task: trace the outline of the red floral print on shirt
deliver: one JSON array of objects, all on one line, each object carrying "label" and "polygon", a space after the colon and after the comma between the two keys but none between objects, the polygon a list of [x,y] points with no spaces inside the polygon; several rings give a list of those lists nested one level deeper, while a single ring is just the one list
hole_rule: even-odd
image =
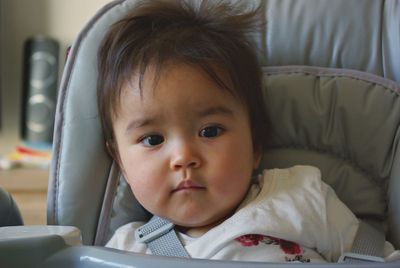
[{"label": "red floral print on shirt", "polygon": [[275,245],[279,246],[282,251],[287,255],[291,255],[290,257],[286,255],[285,260],[288,262],[310,262],[310,259],[306,258],[302,255],[303,251],[299,244],[294,242],[285,240],[270,236],[265,236],[257,234],[247,234],[249,235],[244,235],[237,238],[235,240],[245,247],[257,246],[260,242],[269,245]]},{"label": "red floral print on shirt", "polygon": [[302,251],[300,246],[296,243],[289,241],[281,239],[280,240],[280,248],[287,254],[297,254],[295,255],[301,254]]},{"label": "red floral print on shirt", "polygon": [[277,238],[270,236],[266,236],[255,234],[247,234],[249,235],[244,235],[237,238],[235,240],[239,242],[243,246],[248,247],[252,246],[256,246],[261,242],[268,244],[279,245],[282,251],[286,254],[300,254],[302,251],[300,246],[296,243],[282,239]]},{"label": "red floral print on shirt", "polygon": [[254,246],[258,245],[260,241],[263,241],[264,237],[263,235],[253,234],[247,234],[249,235],[244,235],[237,238],[235,240],[239,242],[242,246],[247,247]]},{"label": "red floral print on shirt", "polygon": [[288,262],[310,262],[310,259],[306,258],[302,255],[303,251],[299,244],[295,243],[296,242],[289,241],[271,236],[267,236],[256,234],[250,234],[246,235],[242,235],[234,240],[238,242],[244,247],[248,247],[257,246],[260,242],[269,245],[276,245],[287,255],[291,255],[284,258]]},{"label": "red floral print on shirt", "polygon": [[266,236],[265,242],[266,244],[270,244],[279,245],[282,251],[287,254],[298,254],[302,253],[302,249],[301,248],[297,243],[290,241],[285,240],[270,236]]}]

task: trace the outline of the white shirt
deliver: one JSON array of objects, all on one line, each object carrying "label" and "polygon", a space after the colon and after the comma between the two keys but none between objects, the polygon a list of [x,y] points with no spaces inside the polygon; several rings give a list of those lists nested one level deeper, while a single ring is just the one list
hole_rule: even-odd
[{"label": "white shirt", "polygon": [[[186,250],[192,258],[251,261],[282,262],[336,262],[342,253],[350,250],[359,224],[358,220],[350,210],[338,199],[332,188],[322,181],[320,172],[317,168],[309,166],[297,166],[287,169],[280,169],[266,170],[258,177],[258,182],[252,185],[245,199],[234,214],[219,225],[213,228],[200,237],[192,238],[182,233],[178,234]],[[142,222],[133,222],[119,228],[106,246],[118,249],[141,253],[152,254],[145,244],[135,241],[135,230],[145,223]],[[388,242],[385,249],[386,254],[393,253],[393,248]],[[397,258],[400,254],[397,250]]]}]

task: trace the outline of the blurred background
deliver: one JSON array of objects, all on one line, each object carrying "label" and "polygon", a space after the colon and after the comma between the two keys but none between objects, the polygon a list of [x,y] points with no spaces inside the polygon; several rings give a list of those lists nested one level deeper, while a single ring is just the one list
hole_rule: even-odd
[{"label": "blurred background", "polygon": [[45,150],[49,148],[31,147],[31,144],[43,143],[51,146],[51,141],[47,138],[51,133],[39,134],[34,132],[42,126],[35,122],[44,116],[52,118],[54,112],[53,108],[46,109],[42,107],[53,107],[52,103],[44,105],[38,105],[46,95],[55,101],[68,47],[72,44],[78,33],[93,15],[111,0],[0,0],[0,161],[0,187],[10,192],[20,208],[25,225],[46,224],[46,207],[48,172],[47,162],[40,165],[12,162],[26,156],[37,156],[47,159],[52,156]]}]

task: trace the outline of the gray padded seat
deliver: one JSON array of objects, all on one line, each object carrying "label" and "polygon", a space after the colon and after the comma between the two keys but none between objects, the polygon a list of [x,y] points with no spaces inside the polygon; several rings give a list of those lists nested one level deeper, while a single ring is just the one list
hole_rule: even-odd
[{"label": "gray padded seat", "polygon": [[[264,168],[285,167],[297,164],[311,164],[319,167],[326,182],[333,186],[342,200],[360,217],[371,218],[384,222],[387,226],[387,238],[400,249],[400,198],[397,193],[400,189],[400,154],[399,143],[400,105],[399,101],[400,65],[400,1],[352,0],[262,0],[266,21],[265,28],[253,36],[262,62],[265,66],[265,99],[272,123],[273,135],[265,152],[263,162]],[[54,139],[54,156],[50,176],[48,202],[48,224],[77,226],[82,232],[84,243],[88,245],[104,245],[116,228],[129,221],[146,219],[150,216],[138,204],[134,205],[134,198],[106,150],[96,106],[96,54],[99,43],[108,27],[135,5],[136,0],[121,0],[110,3],[89,21],[74,43],[64,71],[58,101]]]}]

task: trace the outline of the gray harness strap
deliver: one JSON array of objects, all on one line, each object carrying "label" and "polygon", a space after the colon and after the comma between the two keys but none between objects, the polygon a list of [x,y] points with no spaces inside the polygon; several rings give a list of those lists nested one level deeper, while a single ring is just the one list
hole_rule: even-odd
[{"label": "gray harness strap", "polygon": [[383,228],[378,229],[367,223],[363,221],[360,221],[359,229],[358,230],[352,246],[351,252],[344,253],[340,258],[338,262],[355,263],[380,262],[384,262],[384,249],[385,237],[384,233]]},{"label": "gray harness strap", "polygon": [[149,222],[139,228],[135,232],[135,237],[138,242],[146,243],[149,248],[154,255],[166,256],[175,257],[190,258],[189,254],[186,251],[178,237],[174,229],[174,224],[168,221],[157,216],[153,216]]}]

